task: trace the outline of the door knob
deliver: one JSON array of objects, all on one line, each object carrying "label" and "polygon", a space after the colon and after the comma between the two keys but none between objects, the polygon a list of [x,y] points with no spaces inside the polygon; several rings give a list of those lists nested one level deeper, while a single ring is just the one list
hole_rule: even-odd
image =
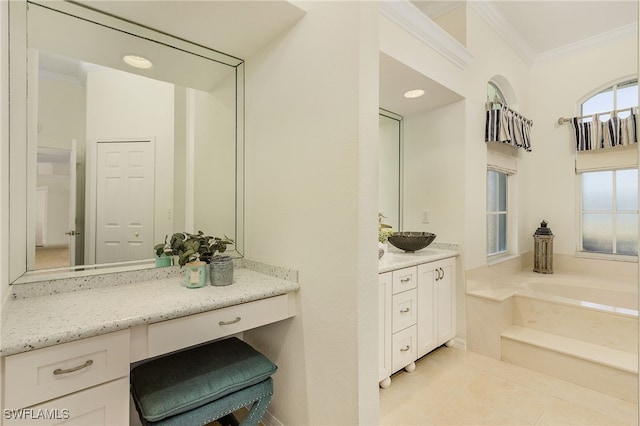
[{"label": "door knob", "polygon": [[64,234],[71,236],[81,235],[79,231],[72,230],[67,232]]}]

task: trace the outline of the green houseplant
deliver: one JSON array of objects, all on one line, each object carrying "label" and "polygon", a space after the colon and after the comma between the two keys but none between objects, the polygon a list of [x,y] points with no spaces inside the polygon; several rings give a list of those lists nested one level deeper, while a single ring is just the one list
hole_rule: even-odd
[{"label": "green houseplant", "polygon": [[233,244],[234,240],[226,236],[223,238],[204,235],[203,231],[198,231],[197,235],[184,232],[174,233],[168,243],[166,236],[164,243],[157,244],[154,248],[155,255],[159,257],[163,255],[170,256],[178,256],[178,264],[182,267],[188,263],[199,260],[209,264],[217,257],[216,253],[222,253],[226,251],[227,245]]}]

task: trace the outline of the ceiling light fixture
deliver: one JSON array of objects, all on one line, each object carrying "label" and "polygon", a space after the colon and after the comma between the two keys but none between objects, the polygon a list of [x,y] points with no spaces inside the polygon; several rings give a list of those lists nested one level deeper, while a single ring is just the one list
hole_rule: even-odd
[{"label": "ceiling light fixture", "polygon": [[148,69],[153,67],[152,62],[148,59],[142,56],[134,54],[126,54],[122,56],[122,60],[129,65],[136,68],[144,69]]},{"label": "ceiling light fixture", "polygon": [[410,90],[404,93],[404,97],[407,98],[417,98],[424,95],[424,90],[420,89],[416,89],[414,90]]}]

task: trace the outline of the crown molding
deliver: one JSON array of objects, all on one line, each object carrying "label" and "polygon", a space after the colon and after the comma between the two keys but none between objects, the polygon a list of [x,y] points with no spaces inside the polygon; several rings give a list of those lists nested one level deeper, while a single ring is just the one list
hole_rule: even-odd
[{"label": "crown molding", "polygon": [[485,0],[478,0],[466,2],[503,40],[528,65],[533,66],[551,62],[624,39],[637,36],[638,27],[637,23],[628,25],[550,50],[537,54],[510,23],[505,19],[502,13]]},{"label": "crown molding", "polygon": [[418,9],[419,9],[432,20],[446,14],[459,7],[466,4],[466,0],[449,0],[447,1],[441,1],[427,2],[425,5],[421,6],[414,3]]},{"label": "crown molding", "polygon": [[536,55],[533,50],[517,31],[504,17],[501,12],[494,7],[487,1],[472,1],[467,3],[499,36],[526,64],[533,65]]},{"label": "crown molding", "polygon": [[414,4],[407,0],[396,1],[380,1],[380,13],[402,28],[410,34],[425,44],[433,49],[445,58],[463,70],[475,59],[468,50],[460,43],[418,9]]},{"label": "crown molding", "polygon": [[633,23],[575,42],[538,54],[534,61],[534,65],[539,65],[544,64],[593,49],[607,45],[611,43],[630,38],[637,38],[638,31],[638,27],[637,23]]}]

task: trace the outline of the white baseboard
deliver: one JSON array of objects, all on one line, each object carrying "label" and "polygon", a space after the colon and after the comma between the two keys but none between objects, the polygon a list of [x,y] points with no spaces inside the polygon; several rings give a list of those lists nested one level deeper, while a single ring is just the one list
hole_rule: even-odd
[{"label": "white baseboard", "polygon": [[261,420],[261,423],[265,426],[284,426],[281,422],[268,411],[266,411],[263,416]]},{"label": "white baseboard", "polygon": [[452,346],[457,349],[465,351],[467,350],[466,345],[466,340],[461,338],[455,337],[453,340],[453,344]]}]

